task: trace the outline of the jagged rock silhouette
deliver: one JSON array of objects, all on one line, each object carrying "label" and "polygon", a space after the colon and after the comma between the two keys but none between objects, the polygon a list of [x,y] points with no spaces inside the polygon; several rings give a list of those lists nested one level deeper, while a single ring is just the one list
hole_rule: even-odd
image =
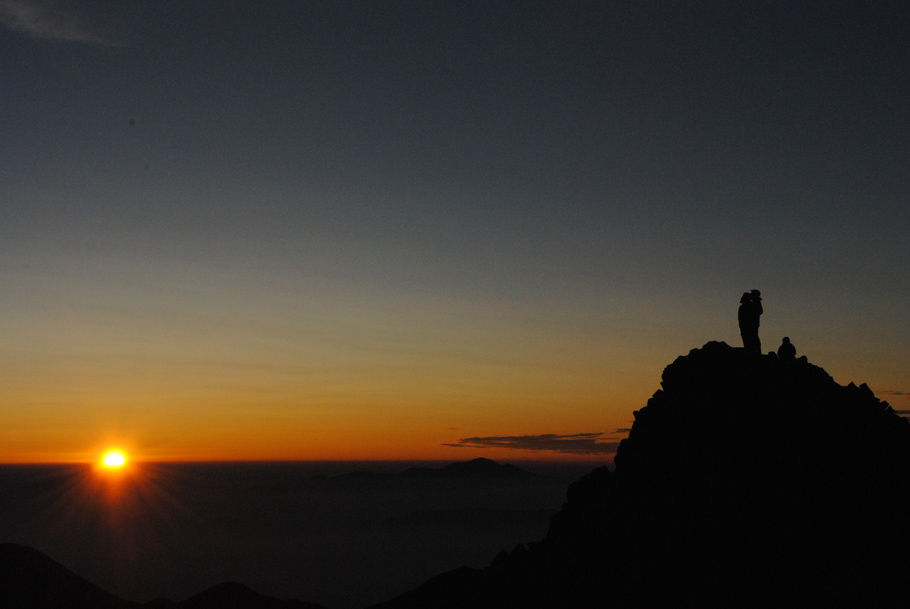
[{"label": "jagged rock silhouette", "polygon": [[863,385],[840,386],[821,368],[803,361],[786,361],[713,342],[678,358],[664,370],[660,389],[636,415],[633,427],[617,451],[614,471],[598,468],[569,487],[565,506],[553,519],[546,539],[499,555],[487,569],[460,569],[440,576],[402,596],[379,606],[388,609],[410,607],[731,607],[780,605],[910,607],[910,525],[905,513],[910,501],[910,425]]}]

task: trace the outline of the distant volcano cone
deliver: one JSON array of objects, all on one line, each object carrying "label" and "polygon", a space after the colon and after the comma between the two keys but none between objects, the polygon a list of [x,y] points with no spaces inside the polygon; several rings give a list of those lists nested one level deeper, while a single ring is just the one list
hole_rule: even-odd
[{"label": "distant volcano cone", "polygon": [[636,415],[631,432],[618,449],[614,473],[602,467],[569,486],[567,504],[554,518],[545,540],[500,556],[488,569],[452,571],[385,605],[389,607],[441,606],[608,607],[707,607],[781,606],[791,601],[801,606],[908,607],[910,598],[910,424],[864,386],[840,386],[822,369],[802,361],[785,361],[710,342],[665,368],[660,389]]}]

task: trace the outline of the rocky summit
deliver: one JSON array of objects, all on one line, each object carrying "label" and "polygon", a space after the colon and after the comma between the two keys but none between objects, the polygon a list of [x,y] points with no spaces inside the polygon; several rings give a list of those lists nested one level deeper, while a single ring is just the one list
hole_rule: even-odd
[{"label": "rocky summit", "polygon": [[618,450],[613,471],[600,467],[569,487],[565,506],[553,519],[546,538],[498,556],[486,569],[461,569],[444,574],[381,607],[775,607],[787,604],[809,607],[910,607],[910,523],[905,513],[910,501],[910,424],[864,385],[838,385],[823,369],[802,359],[789,362],[713,342],[678,358],[664,370],[660,388],[636,415],[631,431]]}]

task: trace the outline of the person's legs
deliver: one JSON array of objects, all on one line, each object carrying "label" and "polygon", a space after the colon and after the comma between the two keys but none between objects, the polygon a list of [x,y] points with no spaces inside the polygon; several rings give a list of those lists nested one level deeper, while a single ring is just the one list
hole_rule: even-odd
[{"label": "person's legs", "polygon": [[747,329],[742,331],[742,336],[744,347],[746,351],[761,354],[761,344],[757,328],[753,329]]}]

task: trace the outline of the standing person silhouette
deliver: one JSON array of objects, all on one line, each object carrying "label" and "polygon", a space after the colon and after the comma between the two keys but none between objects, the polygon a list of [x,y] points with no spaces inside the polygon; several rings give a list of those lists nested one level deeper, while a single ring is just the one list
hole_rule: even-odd
[{"label": "standing person silhouette", "polygon": [[746,351],[761,354],[761,342],[758,334],[758,330],[760,323],[760,316],[763,312],[760,291],[754,289],[750,292],[746,292],[742,295],[738,312],[738,320],[744,347]]}]

